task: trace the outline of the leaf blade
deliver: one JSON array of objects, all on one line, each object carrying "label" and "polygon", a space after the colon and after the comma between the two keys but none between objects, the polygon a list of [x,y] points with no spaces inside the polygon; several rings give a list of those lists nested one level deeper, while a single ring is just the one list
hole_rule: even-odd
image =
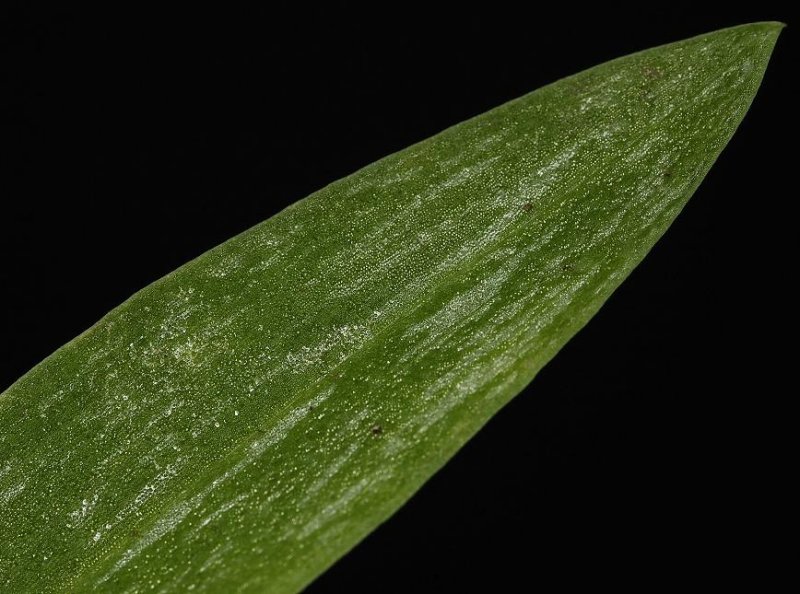
[{"label": "leaf blade", "polygon": [[19,543],[19,550],[3,549],[0,562],[7,585],[42,590],[103,588],[116,591],[161,580],[162,587],[296,591],[394,511],[515,393],[588,319],[669,225],[729,138],[752,99],[779,29],[772,23],[723,31],[620,59],[549,86],[446,131],[332,185],[148,287],[25,376],[0,397],[0,419],[9,430],[2,435],[3,543]]}]

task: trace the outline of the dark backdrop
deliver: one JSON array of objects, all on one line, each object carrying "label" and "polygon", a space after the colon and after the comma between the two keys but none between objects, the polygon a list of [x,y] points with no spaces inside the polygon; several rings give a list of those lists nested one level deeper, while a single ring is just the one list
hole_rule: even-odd
[{"label": "dark backdrop", "polygon": [[[570,2],[559,15],[497,2],[438,14],[431,7],[383,6],[380,11],[300,8],[292,17],[280,12],[160,14],[69,12],[6,15],[0,31],[0,390],[144,285],[325,184],[457,122],[549,82],[613,57],[725,26],[756,20],[791,20],[785,9],[760,4],[754,9],[698,14],[696,5],[654,4],[636,11],[588,14]],[[791,140],[790,79],[796,75],[792,22],[781,38],[761,91],[743,125],[679,220],[599,314],[544,371],[398,513],[310,588],[310,592],[447,592],[506,591],[536,587],[542,576],[628,579],[643,569],[649,580],[682,579],[696,569],[707,579],[758,573],[753,562],[783,520],[775,512],[792,469],[781,462],[789,433],[782,428],[793,389],[778,382],[791,363],[779,354],[775,338],[791,339],[795,235],[791,217],[797,190],[788,184]]]}]

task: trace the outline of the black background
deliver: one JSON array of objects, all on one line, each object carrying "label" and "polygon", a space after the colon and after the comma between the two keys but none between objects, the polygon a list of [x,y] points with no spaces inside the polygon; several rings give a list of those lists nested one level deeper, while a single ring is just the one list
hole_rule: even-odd
[{"label": "black background", "polygon": [[310,9],[197,14],[61,12],[5,15],[0,25],[0,390],[138,289],[308,193],[379,158],[536,87],[622,54],[742,22],[773,19],[788,21],[758,97],[736,136],[673,228],[598,315],[541,374],[398,513],[313,585],[308,592],[433,592],[514,591],[535,587],[544,574],[568,583],[577,576],[626,582],[641,574],[652,583],[686,579],[695,571],[708,580],[762,574],[755,561],[783,520],[774,511],[794,468],[780,460],[789,435],[782,427],[794,389],[781,384],[791,363],[775,340],[791,340],[795,236],[793,208],[790,78],[796,75],[794,30],[786,9],[761,3],[756,9],[703,14],[692,4],[589,14],[571,4],[560,14],[500,3],[443,12],[401,4],[374,10]]}]

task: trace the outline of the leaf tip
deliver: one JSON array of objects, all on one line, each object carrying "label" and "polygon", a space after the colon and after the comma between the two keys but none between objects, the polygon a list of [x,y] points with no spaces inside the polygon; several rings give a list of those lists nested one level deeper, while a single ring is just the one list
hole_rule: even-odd
[{"label": "leaf tip", "polygon": [[766,40],[770,45],[770,49],[777,39],[781,32],[787,25],[779,21],[760,21],[736,26],[726,30],[724,29],[721,31],[740,32],[746,33],[757,39]]},{"label": "leaf tip", "polygon": [[716,50],[708,55],[714,55],[714,66],[720,71],[730,68],[737,69],[742,75],[738,81],[731,81],[731,89],[744,85],[750,88],[750,93],[755,94],[772,55],[777,40],[785,24],[778,21],[759,21],[735,26],[713,32],[702,37],[702,46],[712,47]]}]

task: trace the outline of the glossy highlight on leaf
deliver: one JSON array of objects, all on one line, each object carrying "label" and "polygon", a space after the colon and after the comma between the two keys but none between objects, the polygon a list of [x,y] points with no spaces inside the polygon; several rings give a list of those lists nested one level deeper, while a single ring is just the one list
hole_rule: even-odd
[{"label": "glossy highlight on leaf", "polygon": [[390,516],[503,405],[513,398],[598,309],[670,225],[734,132],[757,91],[781,24],[759,23],[719,31],[618,59],[557,82],[458,125],[337,181],[146,287],[22,377],[0,397],[0,590],[18,592],[297,592]]}]

